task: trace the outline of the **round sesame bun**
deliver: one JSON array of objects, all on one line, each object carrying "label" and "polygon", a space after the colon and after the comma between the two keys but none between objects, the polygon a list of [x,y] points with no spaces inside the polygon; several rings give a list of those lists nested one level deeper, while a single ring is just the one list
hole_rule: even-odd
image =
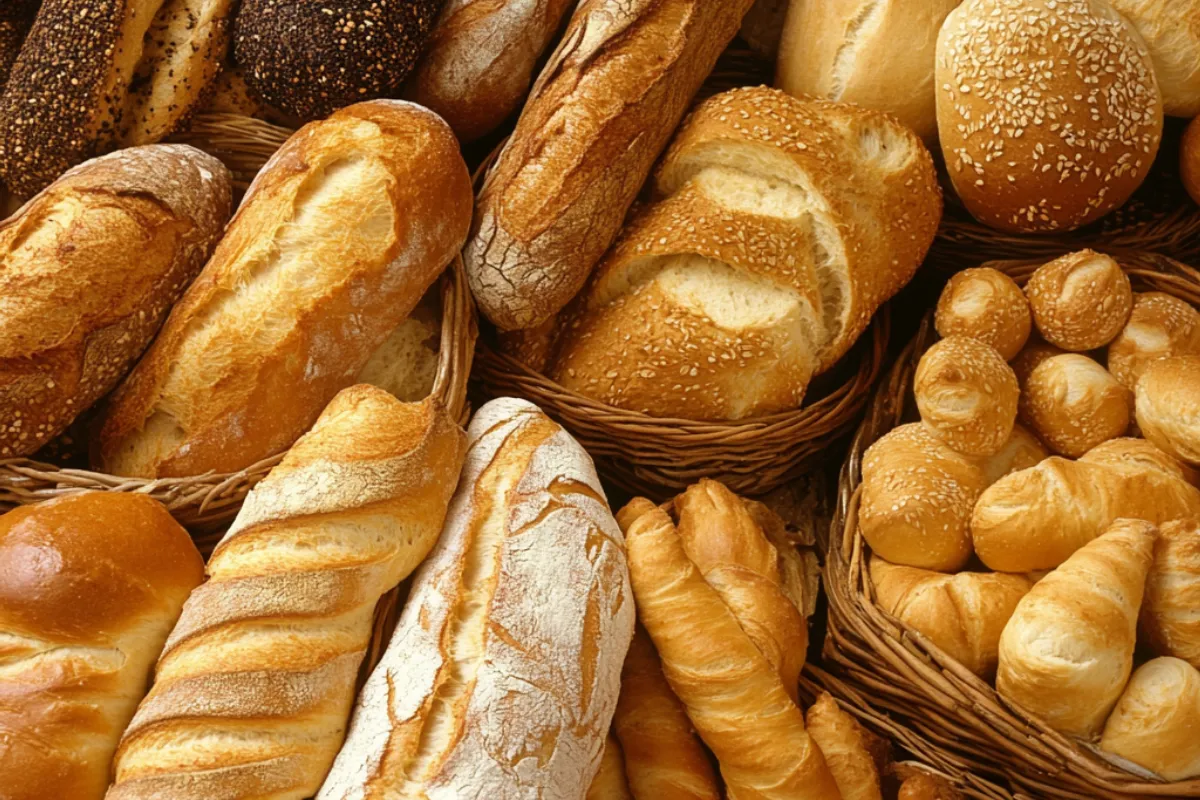
[{"label": "round sesame bun", "polygon": [[1165,293],[1152,292],[1135,294],[1131,315],[1124,329],[1108,347],[1108,369],[1118,381],[1131,391],[1135,390],[1137,382],[1146,366],[1152,361],[1177,355],[1200,355],[1200,312],[1185,301]]},{"label": "round sesame bun", "polygon": [[1185,188],[1194,201],[1200,204],[1200,116],[1188,125],[1182,138],[1180,158],[1180,168],[1181,178]]},{"label": "round sesame bun", "polygon": [[1115,380],[1099,363],[1084,355],[1069,353],[1046,359],[1031,374],[1025,384],[1020,403],[1020,417],[1055,453],[1073,458],[1081,456],[1096,446],[1125,434],[1131,419],[1133,400],[1132,393]]},{"label": "round sesame bun", "polygon": [[1082,352],[1105,346],[1118,336],[1130,318],[1133,302],[1133,294],[1129,279],[1116,261],[1110,257],[1090,250],[1085,250],[1063,256],[1038,268],[1031,277],[1025,288],[1038,332],[1050,343],[1068,351]]},{"label": "round sesame bun", "polygon": [[967,0],[948,16],[939,36],[936,78],[939,135],[950,176],[963,203],[978,220],[1004,231],[1025,232],[1074,230],[1120,207],[1144,180],[1156,155],[1162,135],[1163,105],[1150,56],[1137,30],[1104,0]]},{"label": "round sesame bun", "polygon": [[243,0],[234,28],[235,57],[252,89],[269,105],[302,120],[321,119],[339,108],[364,100],[395,96],[420,54],[444,0],[406,0],[384,4],[375,0],[339,0],[319,3],[290,0]]},{"label": "round sesame bun", "polygon": [[914,392],[922,420],[934,436],[959,452],[975,456],[985,456],[995,454],[1011,436],[1017,412],[1019,389],[1014,372],[995,349],[976,340],[961,336],[952,336],[937,343],[926,352],[919,362],[914,382]]},{"label": "round sesame bun", "polygon": [[975,339],[995,348],[1006,361],[1012,359],[1021,351],[1029,337],[1032,322],[1028,301],[1019,286],[1005,274],[990,268],[975,268],[960,272],[953,276],[944,289],[937,305],[935,323],[937,332],[943,337],[959,335]]},{"label": "round sesame bun", "polygon": [[1169,454],[1190,465],[1200,466],[1200,356],[1179,356],[1150,362],[1138,381],[1136,393],[1136,415],[1138,424],[1145,438]]},{"label": "round sesame bun", "polygon": [[1032,372],[1047,359],[1067,352],[1062,349],[1046,342],[1034,332],[1026,345],[1010,363],[1018,380],[1019,385],[1023,388]]},{"label": "round sesame bun", "polygon": [[1142,37],[1152,58],[1157,79],[1161,88],[1165,114],[1191,119],[1200,113],[1200,0],[1110,0],[1114,8],[1130,21]]}]

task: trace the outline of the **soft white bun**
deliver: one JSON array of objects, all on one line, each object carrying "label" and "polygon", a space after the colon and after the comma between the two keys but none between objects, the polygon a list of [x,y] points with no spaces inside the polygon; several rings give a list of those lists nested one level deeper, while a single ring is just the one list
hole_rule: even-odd
[{"label": "soft white bun", "polygon": [[1180,781],[1200,776],[1200,671],[1183,661],[1173,658],[1157,658],[1146,663],[1134,673],[1106,724],[1100,744],[1102,749],[1152,771],[1168,781]]},{"label": "soft white bun", "polygon": [[984,456],[994,454],[1010,437],[1016,417],[1019,394],[1019,386],[1014,372],[995,349],[977,340],[961,336],[952,336],[938,342],[923,355],[918,365],[914,381],[914,392],[922,420],[935,436],[956,450],[969,455]]},{"label": "soft white bun", "polygon": [[1200,669],[1200,585],[1200,521],[1194,518],[1163,524],[1155,550],[1154,561],[1147,583],[1145,600],[1141,618],[1142,630],[1145,638],[1156,653],[1180,658]]},{"label": "soft white bun", "polygon": [[1200,114],[1200,3],[1195,0],[1110,0],[1113,6],[1131,22],[1143,39],[1151,57],[1162,95],[1165,114],[1190,119]]},{"label": "soft white bun", "polygon": [[1200,356],[1179,356],[1152,362],[1145,369],[1137,384],[1136,401],[1136,414],[1139,427],[1146,438],[1163,450],[1188,464],[1200,466]]},{"label": "soft white bun", "polygon": [[1189,355],[1200,354],[1200,313],[1188,303],[1174,296],[1160,292],[1135,293],[1130,317],[1122,332],[1109,344],[1107,358],[1108,369],[1117,380],[1133,392],[1145,367],[1152,361],[1177,355]]},{"label": "soft white bun", "polygon": [[1032,322],[1029,304],[1022,290],[1010,277],[995,269],[982,267],[965,270],[955,274],[943,290],[937,306],[935,324],[937,331],[943,338],[958,335],[976,339],[995,348],[1006,361],[1010,361],[1019,354],[1029,338]]},{"label": "soft white bun", "polygon": [[1046,359],[1032,373],[1024,385],[1020,405],[1021,418],[1054,452],[1074,458],[1082,455],[1103,442],[1123,435],[1128,428],[1133,409],[1133,394],[1113,378],[1099,363],[1084,355],[1068,353]]},{"label": "soft white bun", "polygon": [[1047,342],[1069,351],[1083,352],[1104,346],[1118,336],[1129,320],[1133,302],[1132,289],[1128,278],[1118,263],[1109,256],[1090,250],[1082,250],[1051,261],[1036,270],[1025,287],[1037,329]]}]

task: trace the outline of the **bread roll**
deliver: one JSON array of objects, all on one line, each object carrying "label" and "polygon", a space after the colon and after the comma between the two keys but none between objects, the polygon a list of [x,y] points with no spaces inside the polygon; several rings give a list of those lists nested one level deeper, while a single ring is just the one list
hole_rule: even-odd
[{"label": "bread roll", "polygon": [[1138,425],[1144,437],[1169,454],[1193,466],[1200,466],[1200,355],[1194,356],[1179,356],[1155,361],[1147,365],[1137,384],[1136,401],[1136,414]]},{"label": "bread roll", "polygon": [[1169,115],[1191,119],[1200,113],[1200,4],[1194,0],[1111,0],[1113,7],[1128,19],[1141,36],[1151,57],[1163,100],[1164,112]]},{"label": "bread roll", "polygon": [[1035,334],[1026,345],[1010,363],[1018,380],[1019,385],[1024,389],[1030,375],[1044,361],[1055,356],[1065,354],[1065,350],[1048,343]]},{"label": "bread roll", "polygon": [[935,327],[941,337],[964,336],[977,340],[994,348],[1004,360],[1010,361],[1019,354],[1029,338],[1032,322],[1029,304],[1021,288],[1007,275],[997,270],[985,267],[964,270],[955,274],[943,290],[936,308]]},{"label": "bread roll", "polygon": [[1105,464],[1111,466],[1136,469],[1153,469],[1195,485],[1200,481],[1197,471],[1179,461],[1144,439],[1124,437],[1107,441],[1087,452],[1079,460],[1094,464]]},{"label": "bread roll", "polygon": [[248,83],[266,103],[304,121],[318,119],[354,102],[394,96],[415,64],[444,0],[406,0],[402,2],[343,2],[335,5],[279,0],[242,0],[234,28],[235,61],[242,67]]},{"label": "bread roll", "polygon": [[585,800],[636,800],[630,789],[625,774],[620,745],[611,733],[606,737],[599,768],[588,789]]},{"label": "bread roll", "polygon": [[890,113],[928,142],[935,140],[938,131],[935,102],[934,67],[938,33],[945,19],[961,0],[794,0],[790,4],[781,39],[775,85],[793,95],[828,98]]},{"label": "bread roll", "polygon": [[10,0],[0,6],[0,88],[6,83],[12,66],[17,58],[26,35],[32,25],[41,0]]},{"label": "bread roll", "polygon": [[0,433],[0,457],[26,456],[40,449],[119,382],[154,337],[170,309],[202,267],[216,245],[231,208],[231,177],[220,161],[193,148],[179,145],[157,145],[131,149],[91,161],[69,172],[0,225]]},{"label": "bread roll", "polygon": [[940,199],[930,158],[917,138],[884,115],[834,103],[797,100],[775,90],[760,87],[728,91],[702,104],[683,127],[663,160],[654,185],[658,201],[637,212],[573,309],[549,375],[564,386],[611,405],[661,416],[695,419],[737,419],[798,408],[811,375],[829,369],[863,333],[875,311],[913,276],[930,242],[940,215]]},{"label": "bread roll", "polygon": [[1161,528],[1147,585],[1141,621],[1146,640],[1158,654],[1183,659],[1200,670],[1200,616],[1196,613],[1200,605],[1200,521],[1194,518],[1164,524]]},{"label": "bread roll", "polygon": [[989,487],[978,499],[971,520],[971,535],[976,553],[987,567],[1000,572],[1023,573],[1056,567],[1120,518],[1146,520],[1157,525],[1177,519],[1200,515],[1200,490],[1170,474],[1131,463],[1128,467],[1051,457],[1032,468],[1010,474]]},{"label": "bread roll", "polygon": [[1028,592],[1033,584],[1027,577],[995,573],[967,572],[951,575],[892,564],[874,555],[870,562],[870,573],[879,607],[919,632],[948,655],[985,680],[989,680],[996,670],[1000,637],[1018,603]]},{"label": "bread roll", "polygon": [[1129,279],[1117,262],[1110,257],[1090,250],[1083,250],[1063,256],[1040,267],[1033,273],[1025,287],[1037,329],[1046,341],[1068,351],[1082,352],[1104,346],[1118,336],[1130,319],[1133,297]]},{"label": "bread roll", "polygon": [[752,539],[728,544],[730,583],[711,585],[691,557],[691,551],[706,548],[706,543],[684,540],[665,511],[645,503],[639,515],[625,514],[631,577],[639,615],[662,660],[664,674],[699,733],[719,761],[727,792],[732,796],[787,800],[825,800],[838,797],[838,788],[820,750],[806,730],[803,715],[790,696],[795,689],[783,681],[777,666],[742,625],[766,634],[765,629],[739,617],[739,606],[726,599],[757,585],[766,591],[772,576],[763,573],[764,543]]},{"label": "bread roll", "polygon": [[1108,347],[1107,364],[1112,375],[1130,391],[1135,391],[1137,382],[1148,363],[1157,359],[1180,355],[1200,355],[1200,312],[1183,300],[1161,292],[1135,293],[1131,314],[1126,326]]},{"label": "bread roll", "polygon": [[471,184],[456,141],[446,124],[426,109],[400,101],[375,101],[352,106],[296,132],[259,173],[207,267],[172,313],[159,338],[111,400],[92,457],[104,472],[145,477],[166,477],[238,471],[285,449],[310,426],[334,394],[351,383],[370,357],[414,307],[463,242],[470,218]]},{"label": "bread roll", "polygon": [[1100,743],[1101,748],[1156,773],[1167,781],[1180,781],[1200,776],[1200,736],[1196,733],[1200,720],[1200,672],[1184,661],[1172,658],[1157,658],[1143,665],[1134,673],[1107,722]]},{"label": "bread roll", "polygon": [[1157,530],[1148,522],[1122,519],[1114,523],[1101,536],[1087,544],[1030,589],[1017,606],[1000,639],[996,691],[1059,732],[1085,738],[1097,736],[1130,677],[1136,640],[1136,625],[1147,575],[1150,569]]},{"label": "bread roll", "polygon": [[938,38],[936,69],[938,128],[949,176],[968,210],[981,222],[1009,232],[1035,232],[1077,229],[1124,204],[1148,174],[1160,144],[1163,120],[1162,100],[1150,56],[1132,25],[1103,0],[967,0],[948,16]]},{"label": "bread roll", "polygon": [[618,696],[620,671],[633,630],[634,612],[621,533],[608,508],[589,456],[565,431],[528,402],[505,398],[486,404],[471,421],[467,460],[438,546],[414,579],[408,602],[387,651],[360,694],[346,742],[318,795],[319,800],[380,800],[397,797],[582,798],[597,769]]},{"label": "bread roll", "polygon": [[1016,416],[1020,391],[1015,374],[996,350],[977,340],[961,336],[952,336],[933,345],[921,358],[914,377],[914,395],[923,422],[933,435],[957,451],[974,456],[989,456],[998,451],[1011,436]]},{"label": "bread roll", "polygon": [[115,763],[115,783],[106,800],[210,800],[215,797],[302,798],[315,794],[343,741],[361,662],[370,644],[377,601],[423,561],[441,531],[465,447],[463,432],[444,410],[430,403],[403,404],[375,387],[354,386],[338,394],[314,426],[249,495],[239,515],[210,558],[207,583],[192,593],[158,663],[154,685],[125,733]]},{"label": "bread roll", "polygon": [[528,91],[536,65],[545,50],[559,31],[565,15],[573,6],[572,0],[499,0],[448,0],[443,7],[406,92],[412,99],[436,112],[448,122],[461,141],[468,142],[486,135],[496,128],[518,107]]},{"label": "bread roll", "polygon": [[1032,373],[1024,385],[1019,407],[1021,419],[1056,453],[1070,457],[1078,457],[1106,441],[1122,436],[1128,429],[1133,409],[1133,395],[1096,361],[1084,355],[1068,353],[1044,360]]},{"label": "bread roll", "polygon": [[925,773],[917,773],[905,779],[900,788],[896,800],[961,800],[962,796],[947,780]]},{"label": "bread roll", "polygon": [[41,8],[0,95],[0,176],[13,192],[25,198],[46,186],[71,166],[113,148],[157,142],[174,132],[203,101],[221,66],[228,43],[228,23],[233,0],[42,0]]},{"label": "bread roll", "polygon": [[720,790],[707,754],[695,733],[682,705],[667,683],[657,654],[644,629],[638,625],[622,670],[620,694],[613,722],[613,730],[621,744],[629,786],[636,799],[671,798],[675,800],[720,800]]},{"label": "bread roll", "polygon": [[161,505],[144,495],[118,492],[76,494],[16,509],[0,517],[0,661],[0,795],[7,800],[102,800],[109,782],[111,760],[121,734],[146,690],[154,662],[190,591],[203,580],[204,563],[188,535]]},{"label": "bread roll", "polygon": [[582,287],[592,269],[617,236],[627,211],[695,94],[736,31],[752,0],[658,0],[581,0],[560,43],[537,80],[514,130],[477,197],[475,218],[464,256],[471,288],[482,312],[503,331],[536,326],[563,308]]},{"label": "bread roll", "polygon": [[870,736],[853,717],[841,709],[831,695],[823,692],[807,712],[806,721],[809,732],[820,748],[835,779],[842,800],[882,800],[879,774],[871,752]]}]

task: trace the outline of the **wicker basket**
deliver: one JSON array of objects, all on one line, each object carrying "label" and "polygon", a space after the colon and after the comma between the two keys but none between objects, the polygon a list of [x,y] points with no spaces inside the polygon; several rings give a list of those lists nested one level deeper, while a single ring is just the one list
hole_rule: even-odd
[{"label": "wicker basket", "polygon": [[[210,529],[233,518],[247,493],[281,459],[279,455],[232,474],[209,474],[193,477],[150,480],[118,477],[26,458],[0,460],[0,507],[32,503],[83,490],[143,492],[162,502],[181,523],[194,528]],[[456,259],[441,278],[443,308],[438,366],[432,393],[456,416],[465,420],[467,408],[466,391],[477,332],[475,313],[460,259]],[[233,172],[236,186],[244,191],[260,167],[291,134],[288,130],[251,118],[228,114],[199,114],[188,132],[176,140],[192,144],[222,159]],[[213,535],[196,538],[205,554],[217,540]]]},{"label": "wicker basket", "polygon": [[[929,316],[882,383],[855,438],[842,471],[825,576],[829,604],[828,631],[824,649],[826,665],[839,675],[825,686],[840,697],[865,697],[872,717],[906,729],[905,745],[982,798],[1065,798],[1091,800],[1098,798],[1200,797],[1200,780],[1165,784],[1124,769],[1085,744],[1062,735],[1008,705],[993,688],[938,649],[935,645],[876,605],[866,567],[869,550],[857,525],[862,460],[867,447],[893,428],[914,416],[911,392],[912,377],[922,353],[937,339]],[[1200,306],[1200,272],[1161,255],[1139,254],[1120,258],[1136,289],[1163,291]],[[999,262],[992,264],[1023,284],[1039,262]],[[989,775],[1012,788],[993,790],[986,780]]]}]

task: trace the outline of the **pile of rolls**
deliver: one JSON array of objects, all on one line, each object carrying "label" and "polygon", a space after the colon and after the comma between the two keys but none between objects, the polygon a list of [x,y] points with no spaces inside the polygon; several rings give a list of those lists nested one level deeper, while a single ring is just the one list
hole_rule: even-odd
[{"label": "pile of rolls", "polygon": [[864,457],[859,529],[872,550],[869,571],[878,604],[951,658],[990,682],[1016,710],[1061,733],[1096,743],[1105,753],[1171,781],[1200,776],[1200,630],[1193,611],[1200,600],[1200,499],[1196,419],[1200,404],[1200,312],[1175,297],[1157,292],[1135,293],[1117,260],[1099,253],[1081,250],[1040,266],[1022,289],[1004,273],[986,267],[959,272],[945,287],[934,318],[940,339],[919,359],[912,389],[921,421],[899,426],[872,445]]}]

